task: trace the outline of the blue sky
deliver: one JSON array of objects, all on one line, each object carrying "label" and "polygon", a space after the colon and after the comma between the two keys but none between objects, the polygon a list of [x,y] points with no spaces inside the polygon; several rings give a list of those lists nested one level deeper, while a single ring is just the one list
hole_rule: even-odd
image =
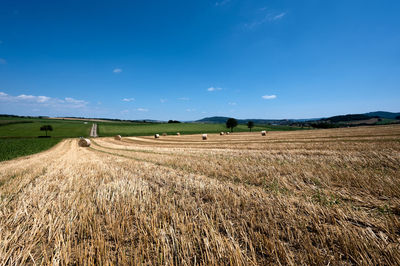
[{"label": "blue sky", "polygon": [[167,119],[192,120],[214,115],[241,118],[308,118],[382,110],[399,112],[400,106],[400,0],[338,0],[334,1],[308,0],[247,1],[243,0],[197,1],[76,1],[35,1],[1,0],[0,8],[0,114],[103,117],[127,119]]}]

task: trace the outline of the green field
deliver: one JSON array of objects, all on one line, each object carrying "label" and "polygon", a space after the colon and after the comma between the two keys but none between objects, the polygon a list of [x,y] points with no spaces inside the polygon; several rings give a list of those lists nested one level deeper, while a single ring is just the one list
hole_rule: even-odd
[{"label": "green field", "polygon": [[[228,131],[224,124],[211,124],[189,123],[144,123],[146,124],[138,123],[98,123],[98,133],[100,137],[117,135],[126,136],[140,136],[166,133],[169,134],[176,134],[178,131],[182,134],[217,133],[223,131]],[[302,128],[286,126],[274,126],[256,125],[251,131],[271,130],[269,131],[288,130],[296,130]],[[249,130],[246,125],[238,125],[238,127],[234,128],[234,132],[248,132]]]},{"label": "green field", "polygon": [[[36,137],[45,135],[45,131],[40,131],[40,127],[44,125],[51,125],[54,131],[48,132],[49,135],[56,138],[64,138],[73,137],[88,136],[89,134],[92,123],[85,124],[81,121],[66,121],[62,120],[40,119],[19,120],[7,119],[9,120],[2,119],[0,122],[0,138],[17,138]],[[27,121],[31,121],[30,123],[26,123]]]},{"label": "green field", "polygon": [[33,138],[18,138],[8,139],[2,138],[0,141],[0,161],[9,160],[17,157],[24,156],[40,152],[46,150],[50,148],[62,140],[61,138],[45,138],[41,139]]}]

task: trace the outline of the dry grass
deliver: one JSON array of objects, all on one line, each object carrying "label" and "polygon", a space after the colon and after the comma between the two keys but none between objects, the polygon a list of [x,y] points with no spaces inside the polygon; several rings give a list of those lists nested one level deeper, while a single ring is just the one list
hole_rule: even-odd
[{"label": "dry grass", "polygon": [[100,138],[92,141],[92,148],[79,148],[76,140],[66,140],[48,151],[36,155],[0,163],[0,264],[178,264],[182,265],[203,264],[258,264],[400,264],[400,126],[380,126],[359,128],[288,132],[269,132],[264,138],[259,133],[233,134],[229,137],[209,134],[207,142],[201,141],[201,135],[166,136],[160,139],[149,137],[124,138],[120,141],[109,138]]}]

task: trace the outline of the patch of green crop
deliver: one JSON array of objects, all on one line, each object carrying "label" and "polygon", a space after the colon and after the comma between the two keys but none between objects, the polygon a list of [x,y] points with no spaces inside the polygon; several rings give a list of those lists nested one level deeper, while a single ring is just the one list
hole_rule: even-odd
[{"label": "patch of green crop", "polygon": [[62,140],[61,138],[45,138],[41,139],[37,138],[12,138],[6,139],[2,138],[4,139],[0,139],[0,161],[9,160],[17,157],[24,156],[40,152],[46,150],[50,148]]},{"label": "patch of green crop", "polygon": [[49,131],[48,134],[49,135],[56,138],[65,138],[72,137],[89,136],[90,129],[93,123],[84,124],[83,122],[73,121],[54,120],[48,119],[32,119],[30,120],[16,120],[20,123],[13,123],[0,126],[0,138],[19,138],[36,137],[45,135],[45,131],[40,131],[40,127],[44,125],[51,125],[54,131]]}]

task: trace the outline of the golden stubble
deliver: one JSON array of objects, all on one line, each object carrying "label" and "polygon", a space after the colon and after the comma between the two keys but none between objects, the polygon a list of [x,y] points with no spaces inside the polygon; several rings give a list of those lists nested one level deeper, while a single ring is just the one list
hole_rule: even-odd
[{"label": "golden stubble", "polygon": [[228,136],[209,135],[209,140],[203,142],[200,135],[165,136],[157,140],[147,137],[124,138],[120,141],[109,138],[94,139],[91,148],[79,148],[76,140],[65,140],[46,152],[6,162],[0,163],[0,264],[131,264],[188,265],[233,264],[237,265],[296,264],[400,264],[400,258],[400,175],[400,126],[382,126],[294,132],[270,132],[263,138],[260,133],[235,133]]}]

